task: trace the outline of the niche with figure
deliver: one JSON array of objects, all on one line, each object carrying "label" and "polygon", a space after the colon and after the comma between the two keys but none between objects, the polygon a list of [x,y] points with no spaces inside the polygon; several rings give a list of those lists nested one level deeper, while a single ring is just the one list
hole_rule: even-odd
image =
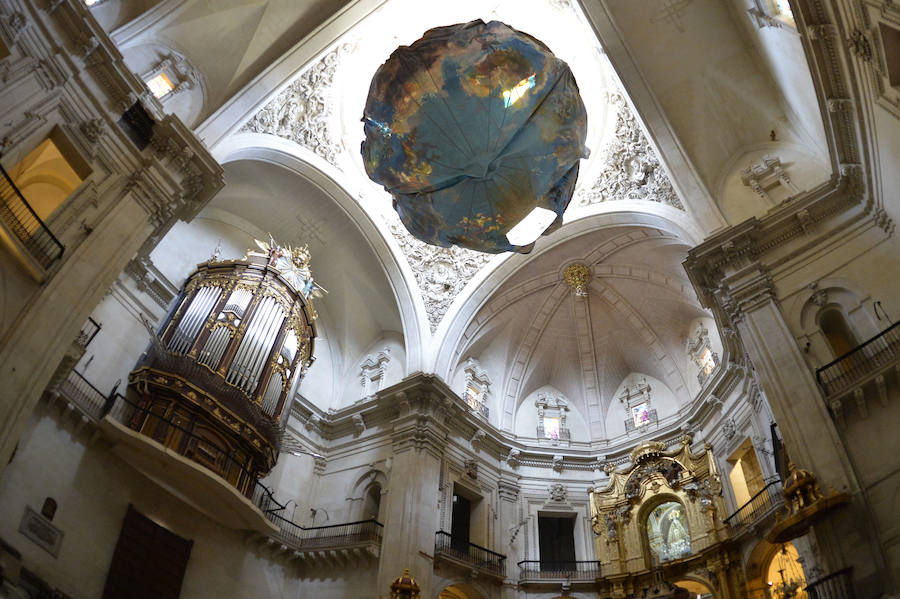
[{"label": "niche with figure", "polygon": [[651,555],[651,562],[657,564],[689,556],[691,552],[691,543],[686,514],[683,505],[676,501],[667,501],[659,505],[648,513],[645,525],[649,550]]}]

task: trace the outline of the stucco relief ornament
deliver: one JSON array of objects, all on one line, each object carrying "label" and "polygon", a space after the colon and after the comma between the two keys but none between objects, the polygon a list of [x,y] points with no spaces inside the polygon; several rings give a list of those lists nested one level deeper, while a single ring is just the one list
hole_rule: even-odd
[{"label": "stucco relief ornament", "polygon": [[549,496],[552,501],[559,502],[565,502],[567,499],[567,489],[563,484],[559,483],[554,483],[549,486],[548,489]]},{"label": "stucco relief ornament", "polygon": [[431,331],[434,332],[453,301],[475,274],[493,258],[492,254],[487,254],[454,246],[445,248],[430,245],[417,239],[410,235],[397,216],[393,213],[386,218],[389,229],[407,260],[412,270],[418,287],[423,297]]},{"label": "stucco relief ornament", "polygon": [[659,202],[681,210],[684,208],[667,175],[662,168],[655,151],[650,145],[633,113],[626,103],[624,95],[620,91],[608,92],[609,101],[612,107],[617,110],[615,137],[603,150],[606,167],[591,187],[580,191],[579,205],[585,206],[606,201],[621,200],[639,200]]},{"label": "stucco relief ornament", "polygon": [[329,126],[336,102],[332,101],[332,89],[336,68],[342,55],[351,49],[345,44],[330,51],[271,100],[242,127],[241,131],[270,134],[293,141],[315,153],[334,166],[338,167],[337,160],[342,148],[332,134]]},{"label": "stucco relief ornament", "polygon": [[520,464],[520,450],[515,448],[511,448],[506,458],[506,461],[509,466],[513,468],[517,468]]}]

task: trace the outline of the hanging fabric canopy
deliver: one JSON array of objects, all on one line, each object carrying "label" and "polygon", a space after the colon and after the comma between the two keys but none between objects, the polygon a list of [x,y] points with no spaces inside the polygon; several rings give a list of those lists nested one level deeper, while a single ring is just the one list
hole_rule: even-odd
[{"label": "hanging fabric canopy", "polygon": [[422,241],[444,247],[455,245],[484,252],[530,251],[536,238],[557,228],[574,191],[580,159],[586,157],[587,115],[569,66],[554,56],[543,43],[498,21],[477,21],[432,29],[409,47],[400,46],[373,76],[363,118],[365,135],[361,153],[369,177],[392,194],[395,208],[408,231]]}]

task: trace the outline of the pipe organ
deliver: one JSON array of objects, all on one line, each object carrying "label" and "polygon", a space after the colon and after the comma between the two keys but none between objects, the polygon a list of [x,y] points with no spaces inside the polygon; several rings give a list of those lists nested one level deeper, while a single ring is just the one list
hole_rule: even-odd
[{"label": "pipe organ", "polygon": [[250,492],[256,479],[269,472],[276,462],[282,429],[291,398],[313,359],[316,314],[310,297],[313,287],[307,248],[292,249],[258,242],[264,252],[249,251],[243,260],[211,261],[201,264],[188,279],[175,308],[161,328],[161,332],[129,379],[130,393],[136,396],[138,412],[158,417],[139,419],[139,431],[218,473],[245,494]]}]

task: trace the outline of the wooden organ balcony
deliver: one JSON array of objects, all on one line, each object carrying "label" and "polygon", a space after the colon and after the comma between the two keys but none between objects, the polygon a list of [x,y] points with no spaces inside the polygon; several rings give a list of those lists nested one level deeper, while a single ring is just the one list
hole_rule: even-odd
[{"label": "wooden organ balcony", "polygon": [[[175,307],[130,377],[127,396],[119,401],[104,422],[105,431],[118,438],[121,457],[204,512],[214,487],[221,504],[221,485],[237,496],[231,513],[246,508],[258,511],[252,500],[259,479],[266,475],[276,464],[283,425],[289,411],[291,398],[313,358],[316,314],[308,295],[312,287],[306,251],[273,247],[268,253],[248,252],[247,259],[205,262],[189,277]],[[269,522],[256,526],[263,514],[248,517],[231,514],[218,520],[228,520],[236,528],[273,528]]]}]

